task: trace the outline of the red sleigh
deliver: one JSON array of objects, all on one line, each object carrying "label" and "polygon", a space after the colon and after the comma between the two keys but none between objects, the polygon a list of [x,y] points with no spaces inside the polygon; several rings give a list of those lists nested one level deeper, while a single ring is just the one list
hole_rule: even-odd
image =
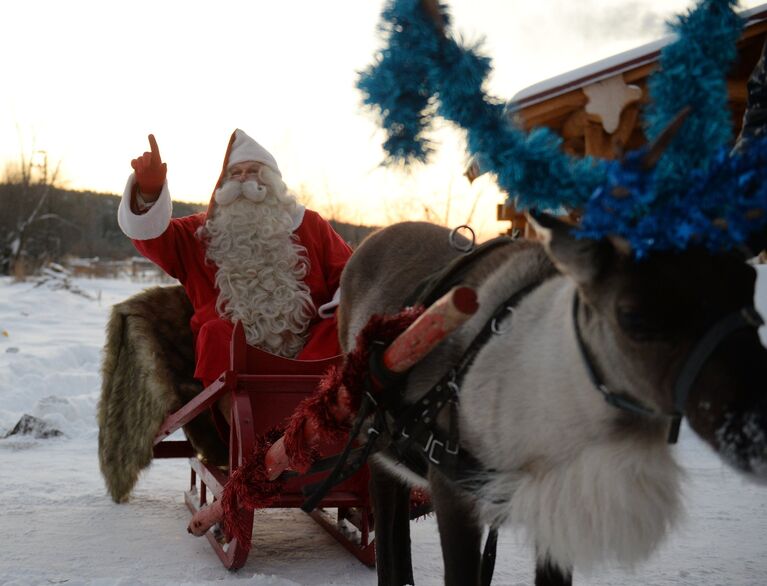
[{"label": "red sleigh", "polygon": [[[342,356],[316,361],[297,361],[276,356],[247,345],[242,325],[237,324],[231,340],[230,368],[213,383],[164,420],[154,440],[154,458],[190,457],[191,471],[190,489],[185,492],[185,501],[193,515],[222,496],[227,482],[247,461],[261,437],[284,425],[301,401],[313,393],[328,368],[341,361]],[[356,473],[326,492],[310,516],[363,563],[371,567],[375,565],[375,547],[372,538],[372,506],[368,491],[369,470],[364,466]],[[392,342],[383,355],[382,367],[394,373],[406,371],[450,332],[477,310],[476,294],[466,287],[452,290],[435,303]],[[209,409],[228,392],[232,398],[228,467],[223,468],[198,460],[190,442],[166,440],[170,435]],[[235,538],[227,542],[213,528],[204,533],[224,565],[231,570],[245,565],[251,542],[240,542]],[[327,473],[319,473],[286,480],[275,500],[266,505],[272,508],[298,508],[306,501],[301,487],[318,483]],[[248,536],[253,533],[254,511],[246,508],[235,511],[237,526]],[[285,445],[280,438],[266,453],[266,461],[284,464]],[[318,438],[307,437],[307,445],[317,445],[321,453],[340,453],[344,445],[317,444]],[[331,508],[338,509],[335,521],[328,513]],[[305,428],[304,432],[308,437],[317,432]],[[423,505],[423,495],[412,502]]]},{"label": "red sleigh", "polygon": [[[326,369],[340,360],[342,356],[316,361],[298,361],[276,356],[247,345],[242,327],[238,323],[232,336],[230,368],[192,400],[165,419],[155,439],[154,458],[189,457],[191,468],[190,488],[185,492],[185,501],[192,514],[221,496],[230,474],[242,466],[259,437],[278,426],[282,426],[300,402],[313,392]],[[372,539],[372,511],[368,490],[368,472],[366,467],[328,492],[310,516],[324,529],[361,561],[371,567],[375,565],[375,548]],[[171,441],[166,438],[212,406],[226,393],[232,393],[232,405],[228,471],[197,459],[189,441]],[[205,535],[226,568],[234,570],[245,565],[251,545],[239,543],[237,538],[225,543],[215,531],[209,530]],[[299,508],[306,498],[301,489],[304,485],[317,483],[324,475],[319,474],[307,477],[298,477],[286,481],[280,495],[269,507],[276,508]],[[253,530],[254,514],[252,510],[239,510],[237,523],[249,533]],[[333,451],[334,446],[324,446],[323,451]],[[328,509],[337,509],[335,520]],[[348,531],[349,523],[357,531]]]}]

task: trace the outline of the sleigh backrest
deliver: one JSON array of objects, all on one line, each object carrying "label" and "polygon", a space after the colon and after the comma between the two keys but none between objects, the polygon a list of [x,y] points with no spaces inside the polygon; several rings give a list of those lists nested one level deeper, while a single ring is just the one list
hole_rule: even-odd
[{"label": "sleigh backrest", "polygon": [[342,356],[331,357],[326,359],[305,361],[291,359],[272,354],[259,348],[247,345],[242,324],[236,323],[231,342],[231,370],[237,373],[238,380],[252,388],[251,396],[254,403],[253,411],[256,428],[265,431],[273,427],[283,424],[285,419],[291,415],[298,403],[314,391],[325,372],[331,367],[339,363]]},{"label": "sleigh backrest", "polygon": [[[299,404],[313,393],[327,371],[342,361],[342,355],[311,361],[295,360],[275,355],[246,344],[243,326],[238,323],[234,328],[231,344],[231,366],[236,375],[237,394],[248,400],[247,418],[252,420],[248,424],[256,435],[266,435],[278,428],[283,428]],[[340,484],[325,500],[326,506],[359,505],[361,501],[355,495],[367,494],[367,472],[363,471]],[[302,486],[320,481],[322,475],[316,475],[287,480],[279,500],[274,506],[299,506],[305,498],[302,492]],[[339,453],[343,448],[343,441],[317,446],[323,454]]]}]

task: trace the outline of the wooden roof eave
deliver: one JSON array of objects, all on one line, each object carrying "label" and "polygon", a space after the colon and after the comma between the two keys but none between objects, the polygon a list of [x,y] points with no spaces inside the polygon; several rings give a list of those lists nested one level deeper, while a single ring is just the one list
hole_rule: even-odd
[{"label": "wooden roof eave", "polygon": [[[582,68],[584,75],[567,78],[560,84],[550,84],[551,80],[534,85],[518,93],[507,105],[507,114],[526,129],[542,125],[586,106],[588,99],[582,89],[621,74],[625,83],[644,86],[648,77],[658,68],[658,61],[662,48],[674,39],[672,35],[665,38],[634,50],[632,56],[623,61],[603,60],[612,63],[602,68],[595,68],[600,62]],[[738,42],[739,47],[744,45],[753,37],[767,33],[767,5],[753,10],[742,35]],[[730,82],[728,86],[731,101],[745,102],[746,92],[743,84]],[[534,91],[539,86],[544,88],[540,91]]]}]

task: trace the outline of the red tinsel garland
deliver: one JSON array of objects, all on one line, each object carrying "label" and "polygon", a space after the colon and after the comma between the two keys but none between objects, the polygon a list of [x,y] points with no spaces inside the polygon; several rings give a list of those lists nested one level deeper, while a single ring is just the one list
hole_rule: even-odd
[{"label": "red tinsel garland", "polygon": [[278,479],[274,481],[268,480],[264,463],[265,454],[271,446],[282,434],[282,430],[274,429],[256,438],[256,443],[252,452],[243,465],[232,472],[222,492],[221,501],[225,534],[235,539],[246,548],[250,547],[252,532],[247,530],[247,525],[239,513],[240,509],[251,510],[267,507],[275,502],[282,492],[284,483]]},{"label": "red tinsel garland", "polygon": [[[372,342],[378,341],[388,345],[423,313],[424,307],[407,308],[392,316],[373,315],[355,339],[355,349],[347,355],[342,369],[334,368],[329,371],[318,386],[318,390],[299,404],[289,420],[285,434],[285,449],[292,469],[303,472],[317,459],[316,445],[341,439],[347,434],[351,425],[351,420],[339,421],[334,414],[334,406],[339,406],[338,392],[342,386],[346,389],[349,405],[339,405],[347,413],[355,414],[359,408],[369,370],[369,365]],[[306,425],[317,430],[316,444],[310,446],[305,438],[304,429]]]}]

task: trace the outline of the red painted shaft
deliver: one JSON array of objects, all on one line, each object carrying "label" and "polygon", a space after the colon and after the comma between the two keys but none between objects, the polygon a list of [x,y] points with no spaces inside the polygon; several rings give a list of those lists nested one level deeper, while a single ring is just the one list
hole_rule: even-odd
[{"label": "red painted shaft", "polygon": [[433,304],[391,344],[384,353],[383,360],[384,366],[394,373],[403,373],[425,357],[431,350],[477,311],[478,305],[475,291],[467,287],[459,287],[453,289]]}]

